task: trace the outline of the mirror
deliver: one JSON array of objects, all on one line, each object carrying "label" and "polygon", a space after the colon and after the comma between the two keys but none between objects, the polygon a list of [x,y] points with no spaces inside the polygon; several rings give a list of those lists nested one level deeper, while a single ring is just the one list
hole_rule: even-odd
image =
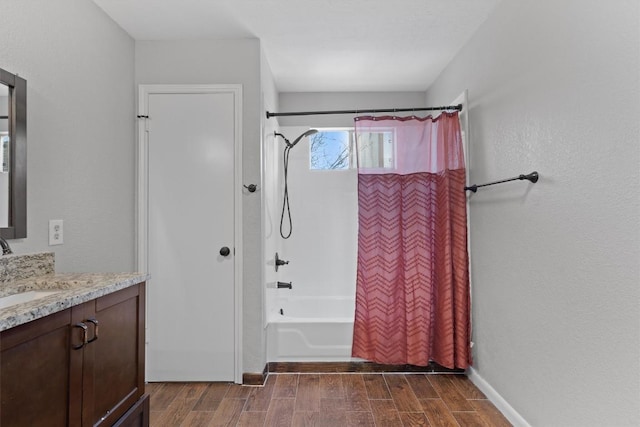
[{"label": "mirror", "polygon": [[27,234],[26,225],[26,80],[0,68],[0,237],[7,239],[25,238]]}]

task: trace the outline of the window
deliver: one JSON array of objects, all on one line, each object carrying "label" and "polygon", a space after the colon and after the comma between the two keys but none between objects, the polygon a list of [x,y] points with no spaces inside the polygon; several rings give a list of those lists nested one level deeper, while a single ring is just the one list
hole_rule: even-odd
[{"label": "window", "polygon": [[318,132],[310,137],[310,170],[342,170],[349,169],[351,165],[351,148],[353,137],[353,129],[325,129]]},{"label": "window", "polygon": [[[319,129],[319,132],[310,137],[310,170],[345,170],[357,167],[355,151],[355,132],[353,128],[344,128],[342,129]],[[360,134],[360,154],[359,158],[361,165],[370,168],[376,168],[395,169],[395,136],[393,130],[381,128],[375,131]]]},{"label": "window", "polygon": [[360,166],[368,168],[372,168],[395,169],[395,140],[393,130],[380,128],[372,132],[367,132],[359,134],[359,141],[360,151],[359,156]]}]

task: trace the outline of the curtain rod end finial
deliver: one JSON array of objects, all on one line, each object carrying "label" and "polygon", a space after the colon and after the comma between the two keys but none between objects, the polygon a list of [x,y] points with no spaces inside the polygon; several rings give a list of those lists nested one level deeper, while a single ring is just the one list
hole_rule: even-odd
[{"label": "curtain rod end finial", "polygon": [[539,180],[539,176],[537,171],[535,171],[527,175],[520,175],[519,179],[523,180],[525,179],[531,181],[529,182],[535,183]]}]

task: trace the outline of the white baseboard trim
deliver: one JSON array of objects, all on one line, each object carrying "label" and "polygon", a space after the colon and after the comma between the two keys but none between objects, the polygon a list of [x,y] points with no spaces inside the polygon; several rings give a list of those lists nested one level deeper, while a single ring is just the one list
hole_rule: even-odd
[{"label": "white baseboard trim", "polygon": [[500,412],[512,423],[514,427],[531,427],[529,423],[482,377],[473,368],[469,368],[467,372],[469,380],[481,391],[482,391]]}]

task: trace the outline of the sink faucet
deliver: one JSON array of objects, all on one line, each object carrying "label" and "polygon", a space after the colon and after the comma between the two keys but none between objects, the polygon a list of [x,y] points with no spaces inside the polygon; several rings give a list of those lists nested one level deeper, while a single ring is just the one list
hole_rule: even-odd
[{"label": "sink faucet", "polygon": [[8,243],[4,238],[0,237],[0,246],[2,249],[2,255],[6,255],[11,254],[13,253]]}]

